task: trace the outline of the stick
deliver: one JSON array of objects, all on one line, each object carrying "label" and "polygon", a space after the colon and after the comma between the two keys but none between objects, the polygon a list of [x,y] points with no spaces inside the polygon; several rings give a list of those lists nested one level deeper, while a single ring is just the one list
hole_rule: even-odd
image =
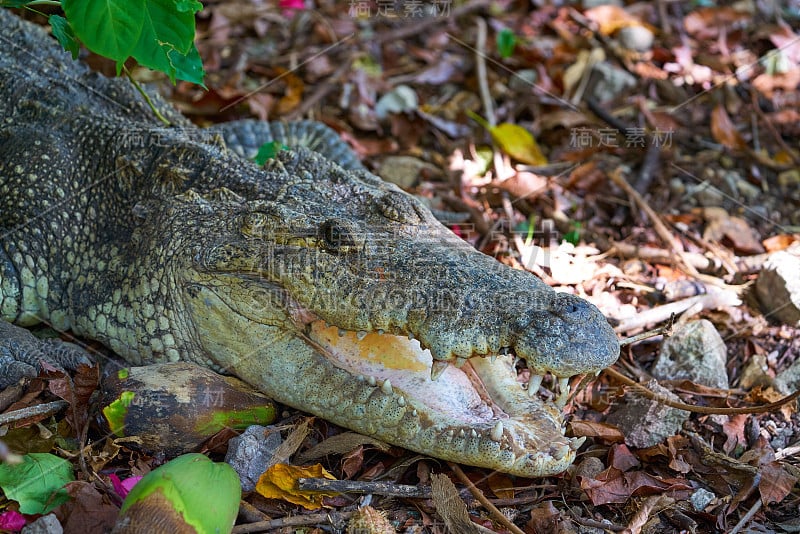
[{"label": "stick", "polygon": [[360,481],[352,480],[333,480],[322,478],[300,478],[297,482],[299,490],[322,491],[329,492],[374,494],[397,497],[412,498],[431,498],[431,488],[409,485],[397,484],[390,482]]}]

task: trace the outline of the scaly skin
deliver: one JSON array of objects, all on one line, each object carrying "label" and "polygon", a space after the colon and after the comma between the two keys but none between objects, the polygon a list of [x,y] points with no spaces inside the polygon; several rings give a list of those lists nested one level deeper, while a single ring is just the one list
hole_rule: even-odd
[{"label": "scaly skin", "polygon": [[[133,364],[186,360],[236,375],[277,400],[379,439],[441,458],[527,476],[555,474],[568,467],[580,442],[563,437],[561,406],[568,390],[565,379],[556,403],[536,395],[542,374],[562,378],[599,371],[618,358],[618,340],[600,312],[585,300],[555,292],[533,275],[508,268],[481,254],[443,227],[419,201],[363,170],[344,156],[350,171],[303,147],[283,151],[261,170],[225,146],[253,130],[253,123],[241,123],[211,132],[196,129],[157,97],[156,104],[176,125],[163,129],[127,82],[95,76],[65,56],[41,32],[0,9],[4,52],[0,60],[0,314],[4,320],[27,326],[41,321],[102,343]],[[15,370],[14,334],[0,341],[0,382],[13,378]],[[512,357],[524,359],[534,377],[530,395],[517,381]],[[297,131],[318,134],[318,127],[306,124]],[[341,142],[326,152],[340,158]]]}]

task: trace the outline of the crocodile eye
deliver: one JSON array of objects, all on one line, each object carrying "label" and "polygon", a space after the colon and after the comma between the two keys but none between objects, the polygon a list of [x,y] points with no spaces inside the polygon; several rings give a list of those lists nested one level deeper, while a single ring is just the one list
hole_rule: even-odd
[{"label": "crocodile eye", "polygon": [[329,219],[320,226],[319,233],[319,237],[325,249],[330,252],[337,252],[339,253],[352,251],[357,246],[355,232],[351,225],[343,221],[335,219]]}]

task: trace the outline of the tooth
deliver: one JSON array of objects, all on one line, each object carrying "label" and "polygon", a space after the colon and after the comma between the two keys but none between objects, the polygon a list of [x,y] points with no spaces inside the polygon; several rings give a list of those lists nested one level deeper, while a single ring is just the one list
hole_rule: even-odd
[{"label": "tooth", "polygon": [[491,431],[490,436],[492,440],[496,442],[500,442],[503,434],[504,427],[502,421],[498,421],[494,426]]},{"label": "tooth", "polygon": [[360,341],[361,341],[366,337],[367,333],[366,331],[360,330],[359,330],[356,335],[357,339]]},{"label": "tooth", "polygon": [[345,336],[346,332],[346,330],[339,328],[338,331],[338,336],[341,337]]},{"label": "tooth", "polygon": [[478,437],[477,431],[474,428],[470,430],[470,435],[473,439]]},{"label": "tooth", "polygon": [[559,395],[555,400],[555,404],[559,407],[564,407],[568,399],[570,393],[569,382],[569,377],[558,378]]},{"label": "tooth", "polygon": [[574,438],[570,439],[569,445],[571,449],[576,451],[583,445],[586,440],[586,436],[583,436],[579,438]]},{"label": "tooth", "polygon": [[397,401],[399,406],[403,407],[406,405],[406,401],[404,397],[403,396],[399,396]]},{"label": "tooth", "polygon": [[373,376],[368,376],[367,379],[367,383],[371,386],[376,386],[377,382],[375,377]]},{"label": "tooth", "polygon": [[458,437],[460,438],[464,438],[465,436],[465,432],[463,428],[461,428],[460,430],[459,428]]},{"label": "tooth", "polygon": [[467,361],[467,358],[457,357],[456,360],[455,364],[454,364],[456,368],[462,368]]},{"label": "tooth", "polygon": [[438,379],[447,368],[449,365],[449,363],[445,361],[435,360],[432,365],[431,372],[431,380],[434,381],[438,380]]},{"label": "tooth", "polygon": [[454,431],[451,429],[444,434],[450,439],[452,439],[454,435]]},{"label": "tooth", "polygon": [[570,451],[570,446],[566,443],[559,446],[552,451],[552,455],[556,460],[560,460],[564,458]]},{"label": "tooth", "polygon": [[365,381],[365,376],[360,374],[356,377],[358,381]]},{"label": "tooth", "polygon": [[378,329],[377,332],[379,335],[383,335],[385,332],[385,330],[383,329]]},{"label": "tooth", "polygon": [[493,364],[497,359],[497,354],[492,354],[490,357],[490,360]]},{"label": "tooth", "polygon": [[413,409],[411,413],[413,417],[417,417],[418,415],[418,413],[416,409]]},{"label": "tooth", "polygon": [[393,389],[391,383],[389,379],[386,379],[381,386],[381,389],[385,394],[390,395],[393,393]]},{"label": "tooth", "polygon": [[537,375],[532,373],[530,377],[528,385],[528,389],[527,389],[529,397],[534,396],[538,391],[542,383],[544,376],[542,375]]},{"label": "tooth", "polygon": [[409,340],[415,340],[413,332],[409,332],[407,336]]}]

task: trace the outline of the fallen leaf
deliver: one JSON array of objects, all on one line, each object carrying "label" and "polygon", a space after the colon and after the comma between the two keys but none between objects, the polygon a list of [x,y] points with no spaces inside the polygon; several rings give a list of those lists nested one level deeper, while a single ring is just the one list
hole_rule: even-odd
[{"label": "fallen leaf", "polygon": [[793,234],[782,234],[770,237],[763,240],[762,243],[767,252],[773,252],[786,249],[787,248],[800,239],[799,235]]},{"label": "fallen leaf", "polygon": [[590,421],[573,420],[569,424],[570,435],[575,436],[582,436],[599,438],[612,443],[622,443],[624,440],[624,435],[618,427],[609,424]]},{"label": "fallen leaf", "polygon": [[255,490],[264,497],[284,500],[301,506],[309,510],[319,509],[323,506],[322,501],[324,497],[333,497],[338,493],[299,490],[297,482],[299,478],[318,478],[323,477],[335,481],[335,477],[328,472],[319,463],[308,467],[294,466],[280,463],[272,466],[260,477]]},{"label": "fallen leaf", "polygon": [[490,488],[497,498],[504,499],[510,499],[514,497],[514,485],[512,480],[509,476],[499,472],[493,472],[488,477],[487,482]]},{"label": "fallen leaf", "polygon": [[714,139],[726,147],[733,150],[740,150],[746,148],[746,143],[737,130],[735,125],[722,105],[717,105],[711,113],[711,131]]},{"label": "fallen leaf", "polygon": [[510,156],[518,161],[532,165],[545,165],[549,162],[541,152],[533,136],[525,129],[519,125],[508,123],[502,123],[489,129],[491,135],[493,139],[500,147],[505,152]]},{"label": "fallen leaf", "polygon": [[590,8],[583,14],[590,20],[598,24],[600,33],[607,36],[612,34],[621,28],[629,26],[642,25],[640,21],[621,7],[610,4]]}]

